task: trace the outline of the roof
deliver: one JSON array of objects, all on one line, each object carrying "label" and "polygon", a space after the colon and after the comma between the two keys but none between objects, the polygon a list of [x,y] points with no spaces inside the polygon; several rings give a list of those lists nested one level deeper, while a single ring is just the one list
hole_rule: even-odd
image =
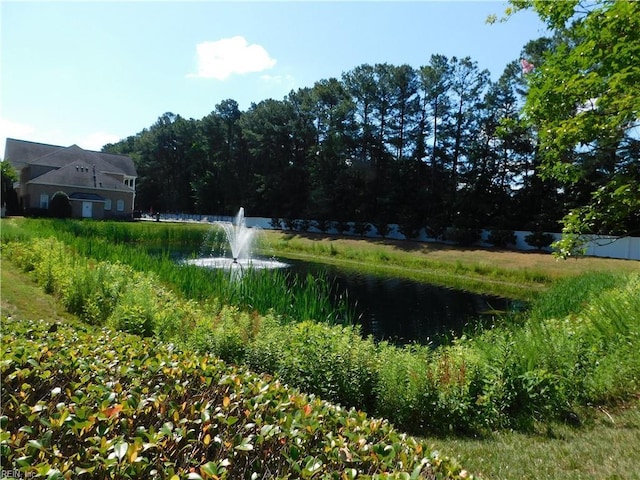
[{"label": "roof", "polygon": [[103,173],[97,168],[83,160],[78,160],[65,166],[50,171],[30,180],[28,183],[33,184],[55,185],[112,190],[124,192],[134,192],[133,188],[126,185],[120,180],[110,175]]},{"label": "roof", "polygon": [[60,148],[48,154],[33,160],[29,163],[37,165],[49,166],[59,168],[66,166],[77,161],[82,161],[87,164],[96,167],[97,171],[104,172],[114,173],[122,175],[124,172],[116,166],[107,162],[94,152],[84,150],[76,145],[65,148]]},{"label": "roof", "polygon": [[60,149],[61,147],[57,146],[21,140],[17,140],[12,138],[7,138],[5,150],[5,159],[7,160],[24,163],[31,163],[31,161]]},{"label": "roof", "polygon": [[44,165],[59,168],[81,159],[92,166],[96,164],[96,170],[101,172],[118,174],[133,177],[138,177],[133,161],[129,156],[85,150],[75,144],[69,147],[58,146],[10,138],[6,139],[5,158],[13,165],[19,168],[30,164]]}]

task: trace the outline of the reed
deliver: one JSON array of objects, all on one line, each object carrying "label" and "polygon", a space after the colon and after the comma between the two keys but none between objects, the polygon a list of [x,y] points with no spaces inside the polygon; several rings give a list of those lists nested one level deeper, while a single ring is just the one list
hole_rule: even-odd
[{"label": "reed", "polygon": [[207,249],[220,250],[224,239],[211,226],[193,225],[186,228],[182,225],[110,222],[90,222],[70,220],[26,219],[20,224],[16,223],[5,233],[4,227],[2,234],[3,241],[48,237],[58,238],[80,255],[87,256],[98,261],[125,264],[140,272],[154,272],[164,284],[169,285],[183,297],[199,301],[218,299],[226,304],[265,314],[271,310],[291,321],[313,320],[332,323],[351,324],[355,322],[355,309],[349,305],[347,297],[341,297],[336,303],[332,299],[332,284],[326,275],[309,276],[302,280],[279,270],[264,271],[249,269],[236,279],[231,271],[208,269],[184,263],[180,259],[199,255],[205,243]]},{"label": "reed", "polygon": [[[86,255],[58,240],[34,238],[28,242],[4,243],[2,252],[32,273],[45,289],[59,296],[66,307],[91,322],[107,325],[143,335],[155,335],[180,345],[213,353],[233,362],[247,362],[255,369],[282,375],[290,383],[351,406],[388,416],[395,424],[408,431],[485,431],[501,428],[529,429],[538,420],[570,418],[579,407],[625,401],[640,392],[640,275],[578,277],[560,284],[559,292],[549,291],[550,300],[540,300],[539,305],[554,304],[553,297],[571,290],[583,300],[565,304],[555,312],[540,307],[537,316],[522,314],[516,320],[433,349],[422,346],[398,347],[361,338],[355,327],[328,325],[319,296],[331,285],[304,282],[306,297],[295,284],[274,288],[274,277],[246,276],[254,285],[244,284],[222,274],[176,264],[168,254],[149,255],[132,245],[112,245],[120,255],[126,253],[150,270],[141,270],[113,261],[96,261],[96,255],[108,256],[108,244],[98,238],[76,239],[76,245],[91,252]],[[188,275],[191,270],[223,278],[210,283],[220,288],[218,296],[199,302],[184,299],[180,289],[196,288],[202,280]],[[258,315],[259,289],[270,290],[269,307],[275,305],[294,313]],[[300,310],[293,310],[294,295],[301,295]],[[228,306],[230,299],[247,306],[246,310]],[[183,286],[179,288],[168,282],[174,273]],[[300,321],[308,318],[325,320],[321,323]]]}]

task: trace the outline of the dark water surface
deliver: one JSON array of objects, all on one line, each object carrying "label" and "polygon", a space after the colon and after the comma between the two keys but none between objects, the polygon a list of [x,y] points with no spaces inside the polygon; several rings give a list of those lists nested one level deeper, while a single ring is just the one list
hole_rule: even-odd
[{"label": "dark water surface", "polygon": [[360,320],[364,336],[371,334],[377,340],[385,340],[401,344],[413,342],[424,344],[430,343],[441,343],[442,337],[462,334],[465,329],[480,324],[490,324],[493,318],[511,308],[513,301],[504,298],[485,296],[404,279],[383,277],[349,270],[343,270],[333,266],[287,259],[291,272],[299,276],[326,274],[329,280],[335,282],[334,287],[336,295],[347,291],[350,303],[357,302],[357,310],[361,315]]}]

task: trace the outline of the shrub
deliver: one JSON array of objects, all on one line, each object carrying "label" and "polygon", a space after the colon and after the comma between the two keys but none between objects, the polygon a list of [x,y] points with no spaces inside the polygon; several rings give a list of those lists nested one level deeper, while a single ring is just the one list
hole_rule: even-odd
[{"label": "shrub", "polygon": [[406,348],[400,348],[384,343],[380,345],[379,353],[381,360],[376,389],[376,411],[382,416],[395,419],[393,421],[402,426],[411,425],[418,431],[422,429],[424,425],[423,417],[431,413],[431,407],[425,412],[419,412],[418,407],[418,402],[425,390],[426,378],[425,373],[429,363],[429,352],[425,349],[420,347]]},{"label": "shrub", "polygon": [[606,290],[598,295],[584,312],[585,324],[589,329],[584,333],[583,344],[588,345],[590,350],[591,370],[584,373],[586,401],[605,402],[634,395],[640,387],[640,358],[637,354],[640,348],[640,274],[631,275],[624,287]]},{"label": "shrub", "polygon": [[313,226],[313,222],[309,220],[305,219],[299,221],[297,226],[300,231],[304,232],[308,232],[311,228]]},{"label": "shrub", "polygon": [[464,246],[468,246],[472,245],[477,242],[481,238],[481,234],[479,229],[472,228],[452,227],[446,230],[445,239],[453,242],[459,245]]},{"label": "shrub", "polygon": [[276,217],[273,218],[272,217],[269,223],[272,228],[277,230],[281,228],[282,224],[280,219]]},{"label": "shrub", "polygon": [[242,312],[236,307],[223,306],[215,316],[201,316],[196,322],[194,330],[187,341],[188,345],[194,350],[213,354],[228,362],[239,364],[245,362],[246,351],[259,329],[261,319],[258,315]]},{"label": "shrub", "polygon": [[334,223],[330,221],[325,219],[321,219],[314,222],[314,226],[321,232],[327,232],[332,229],[333,224]]},{"label": "shrub", "polygon": [[86,476],[93,478],[366,478],[376,475],[393,478],[473,478],[453,460],[433,453],[431,445],[397,432],[387,421],[336,406],[267,378],[227,365],[211,356],[182,353],[165,344],[104,329],[92,329],[80,324],[53,324],[43,321],[21,321],[13,318],[3,320],[2,350],[3,354],[0,375],[2,392],[14,392],[2,400],[2,464],[15,469],[21,477],[72,478]]},{"label": "shrub", "polygon": [[391,233],[391,229],[390,225],[386,222],[379,222],[374,225],[376,229],[378,235],[379,235],[383,238],[384,238]]},{"label": "shrub", "polygon": [[430,237],[436,239],[444,239],[446,235],[447,227],[447,219],[440,217],[433,217],[429,219],[429,223],[425,228],[426,234]]},{"label": "shrub", "polygon": [[543,248],[549,247],[553,242],[554,240],[553,234],[537,231],[529,234],[524,237],[524,239],[527,244],[540,250]]},{"label": "shrub", "polygon": [[516,241],[516,237],[514,231],[510,230],[495,229],[491,230],[487,239],[487,243],[497,247],[501,247],[503,248],[509,245],[515,245]]},{"label": "shrub", "polygon": [[336,223],[336,228],[338,232],[342,234],[346,234],[350,232],[352,228],[352,226],[350,222],[344,221],[339,221],[337,222]]},{"label": "shrub", "polygon": [[372,227],[370,223],[364,222],[355,222],[353,226],[353,229],[354,233],[360,236],[364,236],[370,231]]},{"label": "shrub", "polygon": [[295,231],[299,229],[299,221],[294,219],[287,218],[282,220],[284,224],[286,229],[290,231]]},{"label": "shrub", "polygon": [[296,386],[304,391],[318,394],[323,398],[359,408],[366,408],[370,410],[373,405],[372,393],[375,389],[377,365],[375,346],[371,340],[362,339],[356,327],[331,326],[307,321],[289,326],[282,326],[271,323],[267,329],[262,331],[250,347],[247,360],[250,367],[257,370],[276,374],[286,382]]},{"label": "shrub", "polygon": [[420,216],[416,214],[408,214],[404,213],[401,217],[398,223],[398,229],[400,233],[404,235],[408,239],[414,239],[418,237],[423,226],[423,222]]}]

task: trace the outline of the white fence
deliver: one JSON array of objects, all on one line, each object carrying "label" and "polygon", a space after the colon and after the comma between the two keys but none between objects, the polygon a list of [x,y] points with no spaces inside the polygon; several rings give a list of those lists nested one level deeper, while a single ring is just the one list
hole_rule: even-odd
[{"label": "white fence", "polygon": [[[592,235],[588,237],[586,256],[602,257],[635,260],[640,260],[640,237],[616,237]],[[227,216],[176,214],[159,214],[159,220],[165,221],[211,223],[218,221],[233,221],[235,217]],[[274,229],[271,219],[263,217],[244,217],[247,227],[258,227],[262,229]],[[516,239],[515,249],[525,251],[534,249],[524,241],[525,236],[532,232],[526,231],[515,231]],[[398,224],[390,224],[390,233],[385,237],[392,239],[405,239],[405,236],[399,233]],[[428,236],[423,228],[419,236],[414,240],[426,242],[442,242]],[[480,241],[476,245],[489,247],[491,245],[486,242],[490,232],[483,229]],[[369,238],[381,238],[373,226],[365,236]],[[551,233],[556,241],[562,237],[560,233]],[[340,233],[333,228],[324,233],[336,234]],[[156,220],[156,217],[151,217],[144,215],[143,220]],[[310,227],[309,232],[321,232],[314,227]],[[550,252],[550,247],[542,250]]]},{"label": "white fence", "polygon": [[587,246],[587,250],[586,255],[592,256],[603,257],[619,258],[623,259],[640,260],[640,237],[622,237],[622,238],[602,236],[592,236]]}]

